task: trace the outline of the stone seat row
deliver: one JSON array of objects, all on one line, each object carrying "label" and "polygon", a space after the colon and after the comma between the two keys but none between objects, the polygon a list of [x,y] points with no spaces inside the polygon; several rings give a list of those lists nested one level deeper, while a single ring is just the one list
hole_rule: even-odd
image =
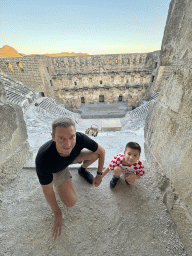
[{"label": "stone seat row", "polygon": [[25,95],[31,93],[37,94],[36,93],[38,92],[33,89],[25,85],[21,82],[15,80],[1,73],[0,74],[0,78],[4,83],[5,87],[7,87],[7,89],[16,90],[22,94]]},{"label": "stone seat row", "polygon": [[48,97],[45,98],[37,105],[36,110],[40,115],[45,113],[46,112],[51,115],[58,116],[68,116],[74,119],[77,124],[78,121],[77,114],[74,113],[64,108],[66,107],[62,106],[61,106],[57,104],[56,104],[54,100]]},{"label": "stone seat row", "polygon": [[6,85],[8,84],[4,83],[6,91],[9,92],[16,92],[14,93],[24,97],[31,96],[33,98],[37,95],[35,94],[34,96],[34,93],[30,91],[23,90],[23,88],[14,87],[14,85],[12,86],[8,86]]},{"label": "stone seat row", "polygon": [[22,103],[25,99],[26,98],[18,94],[13,91],[14,92],[10,91],[6,91],[7,97],[7,99],[11,102],[15,104],[21,105]]},{"label": "stone seat row", "polygon": [[27,108],[30,104],[31,103],[35,102],[35,105],[36,113],[39,117],[41,119],[45,116],[45,112],[47,112],[46,119],[53,119],[53,117],[61,116],[65,115],[70,117],[74,119],[77,124],[78,121],[77,114],[74,113],[66,109],[65,109],[64,105],[58,105],[56,104],[54,99],[46,97],[47,98],[41,98],[39,92],[38,92],[31,88],[23,84],[23,83],[13,79],[2,73],[0,73],[0,81],[2,81],[4,85],[6,91],[7,97],[8,100],[13,103],[22,106],[23,108]]},{"label": "stone seat row", "polygon": [[24,87],[20,84],[19,84],[12,82],[11,83],[6,81],[4,81],[4,84],[8,91],[9,89],[12,90],[18,91],[18,93],[25,95],[29,94],[29,93],[33,94],[37,93],[35,91],[30,89],[26,87]]},{"label": "stone seat row", "polygon": [[135,120],[145,120],[147,116],[150,105],[152,101],[156,101],[156,100],[158,97],[159,93],[157,93],[153,94],[150,98],[149,101],[146,102],[139,107],[129,112],[131,118]]},{"label": "stone seat row", "polygon": [[136,119],[137,119],[141,120],[146,118],[148,111],[151,101],[149,102],[148,102],[135,109],[130,112],[130,114],[131,118]]},{"label": "stone seat row", "polygon": [[0,80],[3,82],[7,96],[7,99],[11,102],[15,104],[17,104],[25,108],[37,98],[40,97],[39,93],[33,89],[23,84],[23,83],[13,79],[2,73],[0,73]]}]

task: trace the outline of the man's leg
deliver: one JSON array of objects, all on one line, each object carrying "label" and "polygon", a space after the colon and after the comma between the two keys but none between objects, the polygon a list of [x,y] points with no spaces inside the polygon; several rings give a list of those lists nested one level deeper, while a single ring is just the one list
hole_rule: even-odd
[{"label": "man's leg", "polygon": [[85,149],[83,149],[80,154],[75,161],[77,163],[81,163],[82,161],[82,164],[80,168],[78,170],[79,175],[85,178],[85,179],[88,183],[93,184],[94,176],[89,172],[85,169],[98,159],[99,155],[89,150]]},{"label": "man's leg", "polygon": [[76,201],[76,190],[71,178],[68,179],[62,184],[56,188],[57,193],[62,201],[67,207],[71,207],[75,205]]},{"label": "man's leg", "polygon": [[[58,173],[53,173],[53,183],[56,191],[63,203],[68,207],[73,207],[76,202],[76,191],[74,186],[72,182],[71,175],[67,167],[66,169],[61,171]],[[53,235],[54,239],[61,235],[62,223],[64,218],[60,209],[59,209],[58,213],[57,211],[54,217],[54,222]]]},{"label": "man's leg", "polygon": [[68,169],[68,168],[65,169],[57,173],[53,173],[53,182],[57,193],[64,204],[68,207],[72,207],[76,202],[76,190],[71,179],[72,177]]}]

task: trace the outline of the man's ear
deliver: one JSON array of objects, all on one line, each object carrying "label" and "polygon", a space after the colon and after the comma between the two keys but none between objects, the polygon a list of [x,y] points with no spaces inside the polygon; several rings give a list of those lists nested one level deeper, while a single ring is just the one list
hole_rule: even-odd
[{"label": "man's ear", "polygon": [[54,141],[55,141],[55,137],[54,134],[51,133],[52,139]]}]

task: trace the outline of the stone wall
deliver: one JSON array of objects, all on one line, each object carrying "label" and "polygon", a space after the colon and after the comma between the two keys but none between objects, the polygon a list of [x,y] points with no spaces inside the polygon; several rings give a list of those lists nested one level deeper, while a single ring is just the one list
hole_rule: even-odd
[{"label": "stone wall", "polygon": [[[103,96],[106,103],[116,102],[120,100],[128,102],[128,105],[137,105],[140,100],[145,96],[146,98],[150,94],[149,87],[154,84],[156,78],[159,65],[159,51],[151,53],[135,54],[123,54],[82,56],[50,57],[41,55],[27,56],[19,58],[14,58],[0,59],[0,68],[2,72],[20,81],[47,96],[52,97],[63,103],[68,107],[80,108],[82,102],[85,103],[96,103],[100,101],[101,96]],[[89,87],[91,91],[87,91]]]},{"label": "stone wall", "polygon": [[145,126],[145,152],[147,160],[157,175],[159,186],[163,194],[164,201],[172,217],[176,224],[182,240],[189,254],[192,255],[192,156],[192,66],[191,68],[192,52],[191,44],[192,38],[192,20],[191,16],[192,2],[187,0],[172,0],[170,6],[161,49],[159,71],[153,91],[161,91],[158,100],[150,109]]},{"label": "stone wall", "polygon": [[6,98],[6,94],[3,83],[0,80],[0,186],[5,184],[14,179],[17,175],[18,170],[20,170],[30,155],[29,145],[27,141],[27,136],[26,125],[23,118],[23,114],[22,110],[19,106],[9,103]]},{"label": "stone wall", "polygon": [[127,85],[119,86],[121,85],[113,86],[109,86],[105,85],[104,87],[99,86],[83,88],[70,88],[72,89],[65,88],[58,91],[58,95],[59,99],[63,101],[66,107],[73,108],[80,108],[82,103],[89,104],[97,103],[101,102],[108,103],[127,102],[128,106],[128,107],[137,106],[138,106],[140,101],[146,96],[148,89],[148,85],[139,85],[131,86]]}]

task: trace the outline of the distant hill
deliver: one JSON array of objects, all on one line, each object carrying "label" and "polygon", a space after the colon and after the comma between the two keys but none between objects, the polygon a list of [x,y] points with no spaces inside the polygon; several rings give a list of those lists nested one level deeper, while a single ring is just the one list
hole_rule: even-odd
[{"label": "distant hill", "polygon": [[77,53],[71,52],[73,53],[65,52],[61,52],[63,53],[51,54],[44,54],[44,55],[52,57],[67,56],[73,56],[86,55],[90,55],[86,53]]},{"label": "distant hill", "polygon": [[[34,55],[37,55],[35,54],[31,54],[29,55],[18,53],[14,48],[7,45],[5,45],[1,48],[0,49],[0,58],[4,58],[19,57]],[[84,53],[77,53],[71,52],[73,53],[65,52],[61,52],[63,53],[51,54],[43,54],[43,55],[52,57],[67,56],[75,56],[88,55],[90,54]]]},{"label": "distant hill", "polygon": [[0,49],[0,58],[6,58],[17,57],[21,57],[23,56],[19,54],[14,48],[7,45],[5,45],[1,48]]}]

